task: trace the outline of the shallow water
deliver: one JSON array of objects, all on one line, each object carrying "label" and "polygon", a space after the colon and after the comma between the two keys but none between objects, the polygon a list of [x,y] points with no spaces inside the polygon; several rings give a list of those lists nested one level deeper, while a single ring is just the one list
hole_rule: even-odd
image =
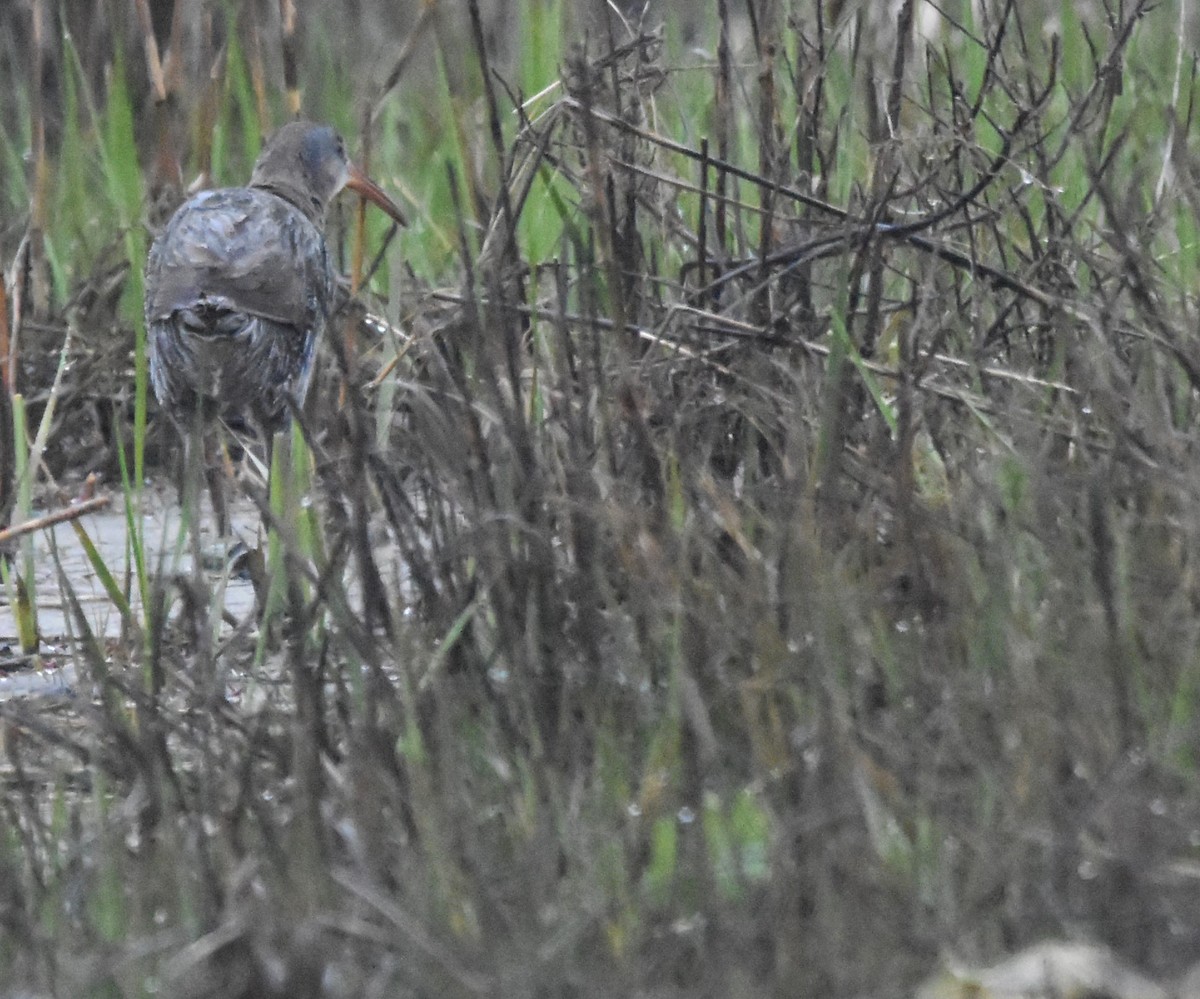
[{"label": "shallow water", "polygon": [[[43,669],[30,668],[35,660],[19,655],[18,630],[9,592],[0,584],[0,701],[22,696],[70,693],[76,680],[69,650],[72,636],[78,632],[59,581],[58,566],[76,594],[91,629],[99,637],[118,637],[122,618],[99,579],[72,524],[62,523],[28,536],[34,559],[33,587],[41,645],[38,658]],[[180,514],[173,487],[167,484],[148,485],[143,495],[141,517],[150,571],[170,576],[191,574],[191,552],[175,553],[190,546],[180,544]],[[128,575],[133,615],[140,614],[141,601],[131,567],[124,496],[114,493],[110,507],[78,520],[113,576],[123,588]],[[254,591],[248,579],[231,576],[223,580],[221,570],[206,573],[215,582],[224,582],[224,609],[236,619],[243,619],[254,610]],[[233,533],[249,546],[257,545],[259,514],[247,498],[232,497],[230,514]],[[201,549],[220,552],[207,508],[201,522]],[[20,541],[14,563],[19,572],[24,565],[24,541]],[[34,510],[34,517],[54,511]]]}]

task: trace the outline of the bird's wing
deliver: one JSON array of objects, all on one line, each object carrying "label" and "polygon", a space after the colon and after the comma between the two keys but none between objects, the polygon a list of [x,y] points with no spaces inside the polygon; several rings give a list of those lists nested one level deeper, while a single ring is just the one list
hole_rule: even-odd
[{"label": "bird's wing", "polygon": [[176,312],[203,303],[307,330],[322,322],[332,305],[334,277],[323,235],[298,209],[275,195],[257,189],[241,188],[205,192],[191,199],[178,210],[154,245],[147,264],[146,313],[147,322],[163,321]]}]

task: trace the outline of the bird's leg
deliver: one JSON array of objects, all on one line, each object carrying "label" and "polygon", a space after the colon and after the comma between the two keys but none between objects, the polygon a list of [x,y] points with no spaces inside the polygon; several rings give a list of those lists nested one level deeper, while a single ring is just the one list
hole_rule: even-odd
[{"label": "bird's leg", "polygon": [[213,441],[215,453],[206,456],[204,464],[204,474],[217,527],[218,541],[222,545],[228,541],[230,524],[225,486],[227,480],[233,475],[227,450],[222,440],[218,437]]},{"label": "bird's leg", "polygon": [[[277,613],[280,599],[273,581],[277,576],[279,569],[275,559],[269,554],[273,549],[267,538],[260,533],[259,547],[256,551],[251,571],[251,577],[256,599],[256,616],[260,625],[271,631],[272,620]],[[254,419],[254,426],[263,445],[264,491],[261,498],[267,509],[277,511],[283,495],[285,472],[283,467],[276,469],[274,462],[276,452],[274,432],[268,420]]]},{"label": "bird's leg", "polygon": [[181,421],[178,429],[183,444],[178,483],[181,515],[187,526],[190,536],[199,537],[199,485],[201,469],[206,459],[205,453],[202,415],[198,411],[186,414],[186,425]]},{"label": "bird's leg", "polygon": [[198,545],[201,534],[202,510],[202,493],[200,482],[204,482],[210,500],[215,521],[218,545],[227,543],[230,525],[224,480],[231,474],[227,471],[228,461],[218,439],[208,432],[205,415],[199,406],[195,411],[187,415],[187,425],[179,427],[183,446],[179,487],[181,515],[186,521],[189,533]]}]

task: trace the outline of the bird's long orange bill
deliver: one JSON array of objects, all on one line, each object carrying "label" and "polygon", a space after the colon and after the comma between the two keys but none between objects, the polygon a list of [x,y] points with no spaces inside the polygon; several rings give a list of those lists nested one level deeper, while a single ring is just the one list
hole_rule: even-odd
[{"label": "bird's long orange bill", "polygon": [[395,204],[379,186],[354,165],[350,163],[348,179],[345,186],[373,203],[402,225],[407,225],[407,220],[401,209]]}]

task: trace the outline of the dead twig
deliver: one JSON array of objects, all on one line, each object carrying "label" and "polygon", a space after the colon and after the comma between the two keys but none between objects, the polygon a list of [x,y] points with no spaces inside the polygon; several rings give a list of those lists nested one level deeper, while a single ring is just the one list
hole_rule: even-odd
[{"label": "dead twig", "polygon": [[111,496],[105,495],[83,501],[73,506],[26,521],[20,524],[11,526],[0,531],[0,545],[17,538],[62,523],[73,521],[108,507],[111,502]]}]

